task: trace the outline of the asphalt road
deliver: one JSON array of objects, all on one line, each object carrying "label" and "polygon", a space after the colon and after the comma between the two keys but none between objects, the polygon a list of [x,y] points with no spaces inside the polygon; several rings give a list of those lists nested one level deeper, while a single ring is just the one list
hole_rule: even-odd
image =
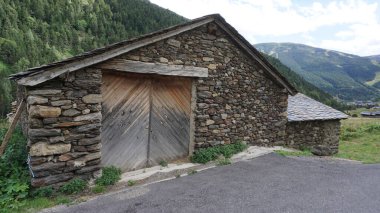
[{"label": "asphalt road", "polygon": [[335,161],[298,158],[287,158],[272,153],[261,157],[227,166],[218,167],[197,173],[193,175],[145,186],[137,186],[109,195],[102,196],[84,203],[77,205],[52,209],[46,212],[73,212],[77,213],[84,212],[121,212],[125,213],[144,212],[205,212],[209,213],[218,212],[322,212],[356,212],[354,213],[380,212],[380,164],[374,165],[366,165]]}]

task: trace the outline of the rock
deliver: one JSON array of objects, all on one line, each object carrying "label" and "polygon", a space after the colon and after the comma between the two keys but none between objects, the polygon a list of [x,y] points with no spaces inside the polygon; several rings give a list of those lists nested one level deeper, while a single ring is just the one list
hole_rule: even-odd
[{"label": "rock", "polygon": [[49,185],[60,182],[63,182],[72,179],[74,175],[73,173],[63,173],[65,174],[52,175],[46,176],[48,177],[38,178],[32,178],[31,183],[32,186],[35,187],[39,187]]},{"label": "rock", "polygon": [[48,98],[44,98],[39,96],[28,96],[27,101],[28,104],[31,105],[40,104],[44,104],[48,103]]},{"label": "rock", "polygon": [[140,60],[140,56],[130,55],[129,55],[126,57],[130,60],[139,61]]},{"label": "rock", "polygon": [[51,125],[55,128],[71,127],[84,125],[86,123],[84,122],[60,122],[62,123],[58,123]]},{"label": "rock", "polygon": [[168,59],[163,57],[160,57],[159,60],[161,63],[168,63]]},{"label": "rock", "polygon": [[28,136],[32,138],[39,137],[45,137],[60,136],[61,134],[61,130],[59,129],[29,129],[28,132]]},{"label": "rock", "polygon": [[69,161],[67,164],[70,166],[78,167],[85,166],[88,161],[90,161],[101,158],[101,153],[99,152],[95,152],[97,153],[91,153],[79,158],[72,161]]},{"label": "rock", "polygon": [[101,140],[99,135],[98,137],[92,138],[85,138],[81,139],[78,141],[78,145],[91,145],[97,143],[101,143]]},{"label": "rock", "polygon": [[70,105],[71,104],[71,100],[60,100],[56,101],[52,101],[51,104],[53,106],[59,106]]},{"label": "rock", "polygon": [[29,121],[29,127],[32,128],[41,128],[43,127],[43,123],[40,119],[30,118]]},{"label": "rock", "polygon": [[84,125],[76,127],[75,130],[75,131],[79,133],[84,132],[90,131],[92,130],[96,130],[100,128],[101,126],[101,124],[87,124],[89,125]]},{"label": "rock", "polygon": [[181,46],[181,42],[177,40],[173,39],[168,39],[167,41],[167,45],[168,44],[175,47],[179,48]]},{"label": "rock", "polygon": [[61,136],[56,136],[58,137],[50,137],[49,139],[49,143],[53,144],[52,143],[64,142],[65,141],[65,137]]},{"label": "rock", "polygon": [[101,112],[97,112],[95,113],[94,113],[78,116],[74,118],[74,121],[88,121],[101,120],[102,116]]},{"label": "rock", "polygon": [[216,64],[209,64],[208,68],[212,70],[216,70],[217,66]]},{"label": "rock", "polygon": [[173,63],[173,64],[178,65],[182,65],[185,63],[181,60],[175,60]]},{"label": "rock", "polygon": [[315,154],[313,155],[322,156],[329,156],[335,154],[335,151],[334,151],[328,147],[323,145],[318,145],[311,148],[311,153]]},{"label": "rock", "polygon": [[198,92],[198,97],[204,98],[208,98],[212,97],[212,93],[208,91],[202,91]]},{"label": "rock", "polygon": [[59,161],[67,161],[78,158],[78,157],[82,157],[82,156],[90,154],[87,152],[74,152],[72,153],[68,153],[60,155],[58,158]]},{"label": "rock", "polygon": [[206,125],[211,125],[215,123],[215,121],[213,120],[207,120],[206,123]]},{"label": "rock", "polygon": [[99,165],[94,165],[96,166],[91,166],[85,167],[80,169],[75,172],[76,174],[80,174],[92,172],[99,170],[100,170],[101,166]]},{"label": "rock", "polygon": [[102,95],[100,94],[91,94],[84,96],[82,99],[84,103],[90,104],[101,103],[102,101]]},{"label": "rock", "polygon": [[90,113],[91,112],[90,109],[84,109],[83,111],[82,109],[82,114],[85,115]]},{"label": "rock", "polygon": [[39,143],[34,144],[30,147],[30,151],[29,152],[30,156],[46,156],[50,155],[66,153],[70,151],[71,147],[71,144],[48,144],[43,142],[39,142]]},{"label": "rock", "polygon": [[71,117],[74,116],[81,114],[81,112],[75,109],[69,109],[64,111],[63,111],[62,115],[65,116]]},{"label": "rock", "polygon": [[54,170],[64,167],[66,165],[63,161],[63,163],[59,162],[60,163],[50,162],[46,162],[48,163],[44,163],[37,166],[32,166],[32,171],[35,172],[47,170]]},{"label": "rock", "polygon": [[44,118],[43,121],[44,124],[51,124],[56,123],[58,119],[56,118]]},{"label": "rock", "polygon": [[30,95],[57,95],[61,93],[62,92],[61,90],[47,89],[43,89],[41,90],[32,90],[27,93]]},{"label": "rock", "polygon": [[98,144],[94,144],[92,145],[86,146],[86,151],[91,152],[96,151],[100,151],[100,150],[102,146],[102,144],[100,143],[96,143]]},{"label": "rock", "polygon": [[224,120],[227,119],[228,115],[226,114],[221,114],[221,118]]},{"label": "rock", "polygon": [[214,58],[208,57],[203,57],[202,60],[206,62],[214,61]]},{"label": "rock", "polygon": [[35,118],[52,118],[59,117],[61,114],[61,108],[57,107],[53,107],[37,105],[31,105],[29,109],[29,116]]}]

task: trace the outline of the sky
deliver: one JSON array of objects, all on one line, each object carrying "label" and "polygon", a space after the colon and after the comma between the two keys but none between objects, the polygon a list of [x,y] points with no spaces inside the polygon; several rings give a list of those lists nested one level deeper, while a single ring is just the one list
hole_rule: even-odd
[{"label": "sky", "polygon": [[191,19],[214,13],[219,13],[249,41],[253,44],[269,42],[287,42],[300,43],[312,46],[349,53],[362,56],[375,55],[380,55],[380,0],[322,0],[318,1],[306,0],[150,0],[151,2],[185,17]]}]

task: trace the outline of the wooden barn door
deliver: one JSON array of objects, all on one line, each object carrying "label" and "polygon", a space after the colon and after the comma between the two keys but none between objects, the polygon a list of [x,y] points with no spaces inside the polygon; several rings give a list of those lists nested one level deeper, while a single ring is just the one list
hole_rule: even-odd
[{"label": "wooden barn door", "polygon": [[107,165],[115,165],[125,171],[141,168],[152,165],[156,165],[163,160],[168,161],[188,156],[190,137],[191,87],[191,79],[186,78],[160,77],[152,77],[145,75],[137,75],[131,74],[125,75],[104,72],[102,89],[103,99],[102,146],[102,164]]},{"label": "wooden barn door", "polygon": [[151,87],[150,82],[144,79],[134,78],[127,78],[123,75],[111,74],[104,72],[103,77],[102,93],[103,99],[102,109],[103,113],[102,130],[102,164],[107,165],[113,165],[118,167],[125,171],[146,166],[148,151],[149,132],[150,96]]},{"label": "wooden barn door", "polygon": [[188,156],[189,151],[190,133],[191,92],[191,79],[179,78],[174,79],[170,78],[158,78],[153,80],[151,119],[150,128],[151,128],[149,146],[149,163],[152,165],[156,165],[163,160],[168,161]]}]

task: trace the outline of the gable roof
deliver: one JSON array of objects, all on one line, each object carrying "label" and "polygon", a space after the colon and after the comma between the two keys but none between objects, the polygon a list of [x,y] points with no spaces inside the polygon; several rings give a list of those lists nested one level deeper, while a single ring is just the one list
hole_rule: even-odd
[{"label": "gable roof", "polygon": [[216,23],[221,28],[226,32],[237,45],[241,49],[249,55],[254,60],[260,64],[263,68],[265,73],[277,83],[285,88],[289,93],[293,95],[297,93],[296,89],[258,52],[254,47],[229,24],[225,21],[223,17],[218,14],[212,14],[181,24],[128,40],[116,43],[100,48],[57,62],[29,69],[28,70],[11,75],[9,79],[16,80],[18,84],[26,86],[34,86],[56,77],[66,72],[70,72],[96,64],[118,56],[126,53],[130,51],[171,37],[212,22]]},{"label": "gable roof", "polygon": [[299,93],[295,95],[288,97],[288,107],[287,111],[288,115],[288,122],[301,121],[324,120],[330,120],[345,119],[349,117],[347,115],[324,104],[306,96],[306,95]]}]

